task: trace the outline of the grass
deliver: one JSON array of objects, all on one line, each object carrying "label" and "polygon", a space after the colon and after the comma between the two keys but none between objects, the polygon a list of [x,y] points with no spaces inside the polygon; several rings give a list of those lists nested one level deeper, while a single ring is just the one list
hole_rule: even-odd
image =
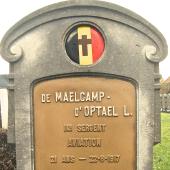
[{"label": "grass", "polygon": [[170,170],[170,114],[164,113],[162,113],[161,116],[161,137],[161,143],[155,146],[154,149],[154,161],[153,170]]}]

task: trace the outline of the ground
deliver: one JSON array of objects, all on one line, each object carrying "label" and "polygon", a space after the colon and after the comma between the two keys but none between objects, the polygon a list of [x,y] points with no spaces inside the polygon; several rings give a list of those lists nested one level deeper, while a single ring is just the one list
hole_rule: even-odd
[{"label": "ground", "polygon": [[2,129],[0,129],[0,170],[15,170],[16,163],[15,158],[15,146],[13,145],[8,144],[7,146],[7,131]]},{"label": "ground", "polygon": [[162,122],[161,131],[161,143],[155,146],[154,149],[154,166],[153,170],[170,170],[170,112],[169,114],[165,113],[162,113],[161,116],[161,124]]},{"label": "ground", "polygon": [[[161,121],[162,125],[161,130],[162,136],[161,140],[161,144],[156,145],[154,148],[154,161],[153,170],[170,170],[170,114],[164,113],[162,113],[161,116]],[[7,135],[6,130],[0,129],[0,170],[15,170],[16,163],[15,160],[15,146],[11,145],[7,145]]]}]

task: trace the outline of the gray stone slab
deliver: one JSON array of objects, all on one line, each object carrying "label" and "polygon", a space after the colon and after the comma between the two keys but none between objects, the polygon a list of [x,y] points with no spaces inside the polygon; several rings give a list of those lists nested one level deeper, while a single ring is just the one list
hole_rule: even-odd
[{"label": "gray stone slab", "polygon": [[[37,11],[23,19],[8,31],[1,42],[0,51],[5,60],[9,61],[11,68],[11,73],[14,74],[14,90],[10,95],[12,99],[11,104],[11,113],[13,112],[14,116],[10,116],[12,120],[15,119],[15,123],[11,123],[13,128],[15,124],[15,131],[11,132],[11,141],[16,141],[17,170],[34,170],[34,144],[33,123],[32,100],[32,91],[34,82],[39,80],[69,76],[95,75],[99,75],[103,76],[108,75],[119,78],[133,80],[137,88],[137,170],[152,170],[152,153],[154,144],[160,142],[160,137],[159,92],[160,86],[159,81],[160,77],[159,70],[159,62],[163,60],[167,54],[167,45],[165,39],[157,29],[144,19],[136,14],[128,10],[117,5],[103,2],[86,0],[82,1],[69,1],[56,4],[46,7]],[[106,48],[101,61],[95,65],[87,67],[80,67],[70,63],[66,52],[63,39],[70,28],[77,23],[87,23],[98,27],[102,30],[104,35]]]}]

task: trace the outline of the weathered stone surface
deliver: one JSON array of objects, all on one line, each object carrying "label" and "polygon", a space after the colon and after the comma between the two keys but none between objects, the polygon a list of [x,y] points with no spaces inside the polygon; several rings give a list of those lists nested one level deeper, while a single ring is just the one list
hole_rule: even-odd
[{"label": "weathered stone surface", "polygon": [[[31,170],[35,168],[34,153],[34,124],[33,99],[32,94],[35,83],[44,80],[72,77],[90,76],[101,77],[111,76],[111,78],[134,82],[136,90],[136,114],[137,118],[136,122],[137,134],[136,141],[137,145],[136,162],[137,170],[152,170],[152,150],[154,143],[158,143],[160,139],[159,98],[159,92],[160,86],[159,81],[160,77],[159,70],[159,62],[163,60],[167,54],[167,45],[165,39],[157,29],[141,17],[126,9],[113,4],[101,2],[85,0],[83,1],[68,1],[52,5],[35,12],[22,20],[11,29],[4,37],[1,43],[0,50],[1,54],[10,64],[10,68],[13,78],[9,80],[9,94],[10,126],[16,131],[10,131],[10,140],[16,143],[17,170]],[[81,23],[86,25],[88,24],[98,28],[101,32],[104,38],[105,44],[102,60],[94,65],[81,67],[72,63],[68,58],[65,48],[65,38],[69,30],[76,25]]]}]

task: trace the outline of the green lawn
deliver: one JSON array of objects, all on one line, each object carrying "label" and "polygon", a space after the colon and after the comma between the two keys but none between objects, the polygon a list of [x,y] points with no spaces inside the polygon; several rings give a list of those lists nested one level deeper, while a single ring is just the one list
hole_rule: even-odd
[{"label": "green lawn", "polygon": [[164,113],[162,113],[161,116],[161,136],[162,134],[161,140],[161,144],[156,145],[154,148],[154,166],[153,170],[170,170],[170,114]]}]

